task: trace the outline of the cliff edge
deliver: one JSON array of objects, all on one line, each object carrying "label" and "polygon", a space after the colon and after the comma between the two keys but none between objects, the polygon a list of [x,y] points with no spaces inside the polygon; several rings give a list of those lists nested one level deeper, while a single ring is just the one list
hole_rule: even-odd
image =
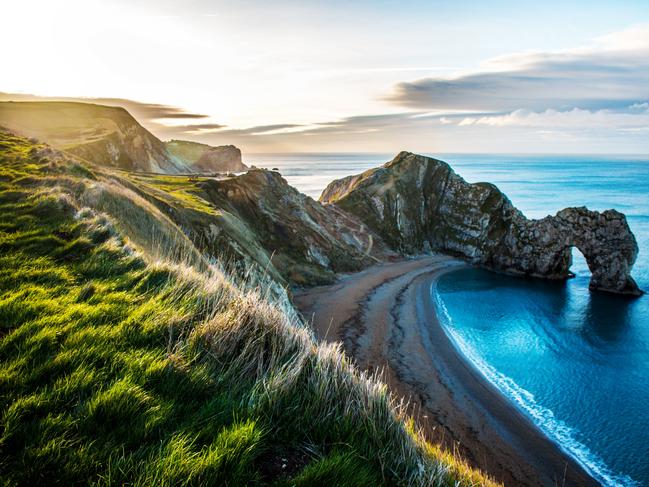
[{"label": "cliff edge", "polygon": [[98,165],[122,170],[173,174],[189,172],[185,163],[169,154],[164,143],[139,124],[124,108],[76,102],[0,102],[0,125],[16,133],[46,142],[53,147],[62,150]]},{"label": "cliff edge", "polygon": [[215,146],[194,142],[181,140],[169,140],[165,145],[169,153],[187,164],[192,172],[201,173],[236,172],[242,172],[249,169],[242,161],[241,150],[233,145]]}]

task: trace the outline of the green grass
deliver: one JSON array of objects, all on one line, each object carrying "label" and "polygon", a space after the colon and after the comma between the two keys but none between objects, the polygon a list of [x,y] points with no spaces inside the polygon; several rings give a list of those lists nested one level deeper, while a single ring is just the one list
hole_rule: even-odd
[{"label": "green grass", "polygon": [[164,175],[142,174],[131,173],[127,176],[142,188],[152,192],[157,197],[159,197],[171,205],[191,209],[212,215],[219,215],[220,213],[217,209],[207,203],[202,197],[197,194],[201,190],[197,187],[197,183],[206,179],[198,176],[194,176],[190,177],[186,176]]},{"label": "green grass", "polygon": [[[92,169],[29,142],[0,131],[0,482],[4,485],[413,485],[489,484],[489,479],[425,442],[391,400],[382,384],[357,372],[335,345],[316,345],[307,329],[259,291],[242,291],[225,275],[192,256],[181,262],[162,259],[131,240],[130,235],[149,236],[141,227],[167,221],[124,189],[111,191],[109,198],[96,190],[99,182]],[[162,226],[170,246],[175,237],[179,250],[189,245],[174,226]]]}]

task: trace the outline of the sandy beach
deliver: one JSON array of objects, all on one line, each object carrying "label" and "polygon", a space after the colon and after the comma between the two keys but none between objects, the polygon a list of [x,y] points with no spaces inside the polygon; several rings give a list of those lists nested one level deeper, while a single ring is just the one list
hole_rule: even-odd
[{"label": "sandy beach", "polygon": [[506,485],[599,485],[576,462],[551,441],[521,412],[459,354],[446,335],[437,317],[429,292],[441,275],[466,264],[446,256],[437,255],[376,265],[356,274],[344,275],[333,285],[308,289],[295,295],[295,303],[303,314],[312,324],[318,340],[343,341],[346,351],[362,369],[373,371],[379,369],[392,393],[409,401],[409,408],[431,440],[440,441],[448,448],[456,451],[474,466],[482,469]]}]

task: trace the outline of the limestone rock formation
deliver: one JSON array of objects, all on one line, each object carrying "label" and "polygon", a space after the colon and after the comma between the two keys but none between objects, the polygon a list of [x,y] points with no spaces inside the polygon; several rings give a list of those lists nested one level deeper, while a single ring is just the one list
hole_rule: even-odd
[{"label": "limestone rock formation", "polygon": [[[337,272],[353,272],[371,264],[398,255],[354,216],[334,207],[328,208],[290,186],[277,172],[258,169],[253,169],[242,175],[214,177],[196,176],[159,176],[148,174],[127,173],[119,177],[120,184],[141,195],[171,219],[204,254],[215,258],[234,271],[247,277],[264,274],[276,283],[283,285],[304,286],[334,282]],[[118,177],[111,173],[113,180]]]},{"label": "limestone rock formation", "polygon": [[248,167],[243,163],[240,149],[232,145],[216,146],[187,141],[177,140],[172,140],[165,143],[170,154],[185,162],[189,167],[192,172],[201,173],[240,172],[248,170]]},{"label": "limestone rock formation", "polygon": [[349,272],[359,270],[367,265],[395,254],[380,239],[355,217],[335,209],[329,209],[293,188],[276,172],[259,169],[254,169],[241,176],[221,180],[209,179],[200,183],[205,199],[222,211],[226,211],[249,229],[252,237],[271,255],[273,265],[289,282],[299,285],[310,285],[334,281],[336,272]]},{"label": "limestone rock formation", "polygon": [[181,161],[171,156],[162,142],[143,127],[124,108],[74,102],[0,102],[0,125],[18,134],[36,138],[56,148],[83,158],[97,165],[132,171],[138,171],[170,174],[188,172],[188,167]]},{"label": "limestone rock formation", "polygon": [[576,247],[584,254],[591,272],[590,289],[635,295],[641,293],[630,274],[638,252],[637,244],[624,215],[614,210],[608,210],[601,213],[583,208],[569,208],[539,220],[528,220],[495,185],[484,183],[469,184],[454,172],[448,164],[438,160],[402,151],[394,160],[378,168],[332,182],[323,192],[320,201],[340,208],[355,215],[383,238],[387,244],[404,253],[414,253],[435,250],[463,257],[485,268],[508,273],[554,279],[564,279],[570,276],[571,248]]}]

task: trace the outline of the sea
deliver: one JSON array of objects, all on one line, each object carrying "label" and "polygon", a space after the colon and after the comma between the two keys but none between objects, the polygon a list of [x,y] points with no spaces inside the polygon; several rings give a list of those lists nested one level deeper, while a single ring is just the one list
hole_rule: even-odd
[{"label": "sea", "polygon": [[[649,485],[649,294],[635,299],[588,291],[589,273],[584,257],[573,248],[572,279],[562,283],[504,276],[478,269],[466,268],[445,275],[431,293],[447,335],[468,360],[546,434],[604,485]],[[541,218],[565,207],[584,206],[594,210],[613,208],[625,213],[638,242],[639,254],[632,273],[639,287],[649,292],[649,156],[426,154],[448,162],[468,182],[486,181],[496,184],[529,218]],[[290,184],[315,199],[330,181],[380,165],[392,158],[390,154],[291,154],[252,154],[246,162],[260,167],[277,168]]]}]

